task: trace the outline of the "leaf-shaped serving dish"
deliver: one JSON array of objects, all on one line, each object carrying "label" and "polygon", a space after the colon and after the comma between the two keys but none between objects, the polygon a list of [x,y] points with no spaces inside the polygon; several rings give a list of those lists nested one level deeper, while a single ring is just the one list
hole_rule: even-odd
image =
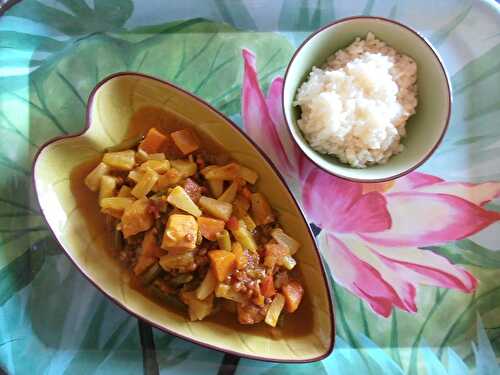
[{"label": "leaf-shaped serving dish", "polygon": [[[54,139],[41,148],[35,159],[34,172],[35,188],[41,209],[50,227],[61,246],[80,271],[106,295],[126,310],[165,331],[207,347],[251,358],[270,361],[303,362],[318,360],[328,355],[333,347],[334,329],[332,305],[326,278],[314,240],[303,214],[279,173],[254,143],[231,121],[198,98],[167,82],[135,73],[120,73],[109,77],[99,83],[90,95],[87,112],[87,127],[81,134]],[[237,161],[257,171],[259,175],[258,189],[267,196],[271,204],[279,213],[280,222],[287,232],[292,234],[303,245],[296,256],[306,296],[299,310],[286,318],[284,330],[279,337],[273,336],[268,328],[239,326],[231,322],[211,319],[199,322],[189,322],[186,315],[157,304],[129,285],[129,275],[106,250],[111,246],[111,239],[105,226],[100,224],[100,218],[95,197],[83,204],[74,193],[75,172],[82,163],[96,159],[106,147],[115,145],[126,139],[132,117],[139,109],[152,106],[163,109],[189,121],[199,133],[208,136],[219,144]],[[89,212],[95,212],[95,218],[88,219]]]}]

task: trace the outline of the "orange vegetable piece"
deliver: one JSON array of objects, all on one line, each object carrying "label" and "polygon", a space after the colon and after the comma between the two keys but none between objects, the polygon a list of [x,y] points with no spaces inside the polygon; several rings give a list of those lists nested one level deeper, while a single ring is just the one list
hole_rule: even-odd
[{"label": "orange vegetable piece", "polygon": [[276,292],[275,288],[274,287],[274,283],[273,276],[271,275],[267,275],[263,280],[260,286],[261,294],[265,297],[272,297]]},{"label": "orange vegetable piece", "polygon": [[144,139],[141,143],[139,147],[144,151],[149,154],[160,152],[162,148],[167,140],[167,136],[158,131],[156,128],[151,128],[146,135]]},{"label": "orange vegetable piece", "polygon": [[202,236],[210,241],[216,241],[216,234],[224,230],[225,224],[224,222],[225,221],[207,217],[201,216],[198,219],[198,225]]},{"label": "orange vegetable piece", "polygon": [[275,243],[269,243],[265,245],[265,252],[264,265],[272,270],[276,264],[280,265],[283,257],[290,254],[288,249],[282,245]]},{"label": "orange vegetable piece", "polygon": [[154,230],[149,230],[145,235],[142,244],[142,255],[152,257],[159,258],[164,255],[165,255],[165,251],[163,251],[159,245],[158,245],[156,236]]},{"label": "orange vegetable piece", "polygon": [[298,281],[292,280],[287,284],[282,287],[282,292],[285,298],[285,308],[287,312],[291,313],[296,311],[303,297],[304,291],[303,287]]},{"label": "orange vegetable piece", "polygon": [[211,262],[211,266],[217,280],[220,282],[224,281],[228,275],[232,273],[236,266],[236,260],[235,254],[229,251],[223,250],[213,250],[208,252],[208,256]]},{"label": "orange vegetable piece", "polygon": [[192,130],[188,129],[183,129],[171,133],[170,135],[174,143],[181,152],[185,155],[187,155],[198,149],[200,145],[196,136]]}]

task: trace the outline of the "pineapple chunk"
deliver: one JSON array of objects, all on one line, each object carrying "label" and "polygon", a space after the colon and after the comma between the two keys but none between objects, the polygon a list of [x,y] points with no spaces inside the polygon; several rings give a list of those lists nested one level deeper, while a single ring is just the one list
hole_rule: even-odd
[{"label": "pineapple chunk", "polygon": [[286,234],[282,229],[278,228],[272,230],[271,235],[273,238],[275,240],[281,245],[289,249],[290,254],[293,255],[297,252],[300,247],[300,243],[293,238]]},{"label": "pineapple chunk", "polygon": [[233,180],[240,176],[240,165],[236,163],[231,163],[229,164],[215,167],[211,166],[204,168],[201,172],[206,179]]},{"label": "pineapple chunk", "polygon": [[85,184],[90,190],[95,192],[99,190],[101,178],[110,171],[110,170],[109,166],[101,162],[101,163],[96,166],[86,177],[84,181]]},{"label": "pineapple chunk", "polygon": [[169,187],[179,183],[181,181],[182,177],[178,171],[174,168],[170,168],[166,173],[161,175],[158,180],[158,181],[154,187],[155,192],[156,191],[161,191],[165,190]]},{"label": "pineapple chunk", "polygon": [[104,154],[103,159],[103,163],[107,164],[111,169],[126,171],[132,170],[135,164],[135,152],[132,150],[125,150],[127,151],[111,152]]},{"label": "pineapple chunk", "polygon": [[[126,207],[122,217],[122,229],[124,237],[127,238],[140,232],[145,231],[151,228],[154,224],[154,220],[151,214],[148,209],[149,205],[149,200],[143,197],[132,204]],[[112,198],[106,198],[109,199],[114,199]],[[120,198],[123,199],[128,199],[126,198]]]},{"label": "pineapple chunk", "polygon": [[150,168],[161,175],[170,169],[170,162],[167,160],[147,160],[138,168],[140,171],[144,171]]},{"label": "pineapple chunk", "polygon": [[220,201],[231,203],[233,202],[235,198],[238,191],[239,185],[239,184],[235,179],[230,185],[218,199]]},{"label": "pineapple chunk", "polygon": [[135,197],[140,198],[146,196],[151,190],[158,180],[159,176],[154,170],[150,168],[146,168],[144,172],[135,186],[130,193]]},{"label": "pineapple chunk", "polygon": [[196,290],[196,298],[202,300],[204,299],[214,292],[217,282],[217,281],[213,272],[210,268],[202,282]]},{"label": "pineapple chunk", "polygon": [[196,246],[196,241],[198,229],[198,224],[195,218],[191,215],[177,214],[172,214],[168,219],[161,246],[164,250],[170,250],[174,249],[188,251],[194,249]]},{"label": "pineapple chunk", "polygon": [[142,177],[143,173],[143,171],[139,171],[138,169],[133,169],[135,170],[130,171],[127,177],[129,179],[133,181],[134,183],[138,183]]},{"label": "pineapple chunk", "polygon": [[270,305],[265,318],[265,323],[273,327],[275,327],[277,323],[279,317],[282,311],[285,304],[285,299],[283,295],[279,293],[277,293],[274,298]]},{"label": "pineapple chunk", "polygon": [[246,167],[242,166],[240,168],[240,175],[243,179],[251,184],[255,184],[258,178],[258,174],[254,171]]},{"label": "pineapple chunk", "polygon": [[104,198],[100,201],[100,205],[102,209],[107,209],[122,212],[134,202],[134,199],[133,199],[129,197],[110,197],[108,198]]},{"label": "pineapple chunk", "polygon": [[119,191],[117,196],[120,197],[132,197],[131,192],[132,189],[130,187],[126,185],[122,185]]},{"label": "pineapple chunk", "polygon": [[210,295],[203,300],[196,298],[194,291],[189,292],[185,291],[180,294],[180,296],[182,301],[188,306],[188,310],[189,316],[191,321],[202,320],[209,315],[210,315],[213,310],[213,294]]},{"label": "pineapple chunk", "polygon": [[184,160],[180,159],[178,160],[172,160],[171,163],[171,167],[176,169],[179,173],[181,177],[182,178],[186,178],[194,175],[197,171],[197,165],[195,162],[188,160]]},{"label": "pineapple chunk", "polygon": [[216,286],[215,291],[215,295],[216,297],[231,300],[238,303],[245,303],[245,299],[242,294],[233,290],[230,286],[226,284],[221,283]]},{"label": "pineapple chunk", "polygon": [[117,182],[115,178],[110,176],[102,176],[100,183],[99,196],[99,203],[102,199],[112,197],[116,194],[115,193]]},{"label": "pineapple chunk", "polygon": [[167,202],[178,208],[187,212],[194,216],[199,217],[202,213],[201,211],[186,192],[181,186],[176,186],[170,193],[167,198]]},{"label": "pineapple chunk", "polygon": [[213,216],[217,218],[221,219],[225,221],[229,220],[232,212],[232,204],[230,203],[219,201],[215,199],[202,196],[199,201],[200,206],[204,211]]}]

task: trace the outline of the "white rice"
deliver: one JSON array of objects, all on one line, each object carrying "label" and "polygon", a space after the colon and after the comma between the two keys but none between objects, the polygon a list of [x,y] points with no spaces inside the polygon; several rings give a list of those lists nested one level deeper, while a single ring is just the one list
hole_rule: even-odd
[{"label": "white rice", "polygon": [[417,65],[413,59],[398,52],[376,38],[372,33],[368,33],[366,39],[357,38],[351,45],[329,57],[323,69],[314,67],[307,81],[302,84],[297,93],[295,105],[300,105],[302,112],[298,124],[309,144],[320,153],[335,155],[343,162],[362,169],[368,165],[385,163],[392,155],[403,151],[403,146],[399,141],[406,135],[405,124],[409,117],[414,114],[417,103]]}]

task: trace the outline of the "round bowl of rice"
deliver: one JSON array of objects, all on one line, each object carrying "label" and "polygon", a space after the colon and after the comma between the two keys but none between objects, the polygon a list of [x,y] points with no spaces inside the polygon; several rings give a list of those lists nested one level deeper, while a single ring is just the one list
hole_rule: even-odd
[{"label": "round bowl of rice", "polygon": [[378,182],[392,180],[410,172],[424,163],[438,147],[447,129],[451,111],[451,87],[447,72],[437,52],[427,40],[416,31],[395,21],[379,17],[360,16],[343,19],[326,26],[310,35],[295,52],[286,71],[283,88],[283,110],[285,119],[293,139],[308,158],[319,167],[336,176],[357,182]]}]

